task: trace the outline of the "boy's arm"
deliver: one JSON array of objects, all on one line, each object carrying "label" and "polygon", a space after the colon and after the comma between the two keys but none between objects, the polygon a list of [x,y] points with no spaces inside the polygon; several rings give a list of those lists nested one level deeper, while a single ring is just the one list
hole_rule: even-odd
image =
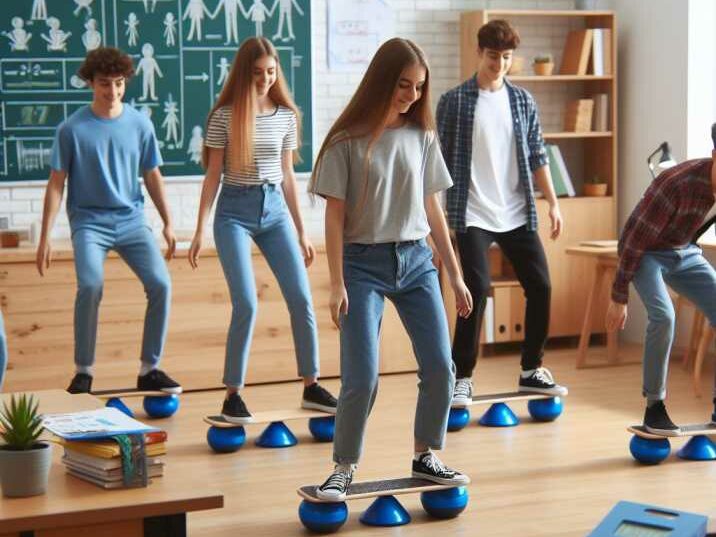
[{"label": "boy's arm", "polygon": [[53,169],[50,174],[46,190],[44,202],[41,232],[40,238],[36,254],[36,266],[41,276],[44,276],[45,269],[49,268],[51,260],[51,249],[50,236],[53,225],[60,207],[67,175],[65,171]]},{"label": "boy's arm", "polygon": [[155,167],[145,171],[143,175],[146,188],[164,224],[163,235],[167,243],[167,250],[165,257],[168,261],[173,257],[176,247],[176,237],[173,230],[170,213],[167,206],[163,180],[159,167]]}]

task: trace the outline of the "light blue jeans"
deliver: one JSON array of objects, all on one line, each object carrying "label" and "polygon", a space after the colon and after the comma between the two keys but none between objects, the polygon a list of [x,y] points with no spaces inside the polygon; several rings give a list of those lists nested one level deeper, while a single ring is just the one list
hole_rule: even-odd
[{"label": "light blue jeans", "polygon": [[72,238],[78,288],[76,293],[74,326],[75,332],[75,365],[87,367],[95,362],[95,353],[99,305],[103,294],[104,276],[104,262],[110,249],[117,252],[142,282],[148,301],[145,317],[143,339],[141,349],[141,362],[154,368],[159,364],[166,338],[171,300],[171,280],[165,261],[150,229],[142,218],[136,218],[129,221],[118,221],[113,225],[88,225],[73,232]]},{"label": "light blue jeans", "polygon": [[2,312],[0,309],[0,392],[2,389],[3,382],[8,360],[7,344]]},{"label": "light blue jeans", "polygon": [[257,293],[251,260],[251,239],[259,247],[276,278],[289,310],[299,376],[304,377],[318,376],[318,338],[308,276],[298,242],[280,187],[272,184],[241,186],[223,185],[218,201],[214,223],[214,235],[217,251],[228,285],[232,302],[232,315],[227,341],[223,383],[229,387],[241,388],[244,384],[257,308]]},{"label": "light blue jeans", "polygon": [[[674,337],[675,327],[675,314],[673,305],[667,289],[667,285],[693,303],[698,309],[702,311],[712,326],[716,326],[716,272],[709,262],[703,257],[701,249],[694,244],[681,249],[646,252],[632,281],[647,311],[648,321],[645,340],[643,364],[643,395],[649,400],[663,400],[666,396],[666,384],[668,368],[668,361]],[[716,397],[716,381],[714,394]]]},{"label": "light blue jeans", "polygon": [[[379,335],[386,296],[394,303],[411,340],[418,365],[419,390],[414,426],[414,436],[417,441],[437,450],[443,446],[455,377],[448,326],[436,270],[432,262],[432,251],[423,240],[406,242],[369,245],[349,244],[344,245],[344,276],[348,299],[348,313],[341,316],[341,378],[342,382],[337,411],[334,441],[334,461],[341,464],[356,464],[360,457],[365,426],[377,393],[379,366]],[[395,415],[404,415],[404,409],[394,408]]]}]

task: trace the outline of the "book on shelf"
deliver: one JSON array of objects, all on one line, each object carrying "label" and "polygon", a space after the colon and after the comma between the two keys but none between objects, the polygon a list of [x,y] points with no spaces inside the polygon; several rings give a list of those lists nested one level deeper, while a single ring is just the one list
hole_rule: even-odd
[{"label": "book on shelf", "polygon": [[601,76],[612,74],[612,69],[611,30],[607,28],[596,28],[592,30],[592,42],[591,71],[594,75]]},{"label": "book on shelf", "polygon": [[592,100],[594,101],[592,119],[592,131],[605,132],[609,131],[609,97],[607,93],[600,93],[592,96]]},{"label": "book on shelf", "polygon": [[585,75],[587,72],[593,40],[593,30],[589,29],[569,31],[565,44],[559,73],[563,75]]},{"label": "book on shelf", "polygon": [[556,144],[547,144],[546,146],[549,163],[549,167],[556,195],[574,197],[576,194],[575,190],[560,150]]},{"label": "book on shelf", "polygon": [[569,101],[566,106],[564,121],[564,130],[568,132],[591,132],[594,103],[593,99],[576,99],[578,100]]}]

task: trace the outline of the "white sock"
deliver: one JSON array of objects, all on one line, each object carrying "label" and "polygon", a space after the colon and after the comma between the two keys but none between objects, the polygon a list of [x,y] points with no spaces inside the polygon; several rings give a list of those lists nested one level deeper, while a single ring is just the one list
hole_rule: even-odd
[{"label": "white sock", "polygon": [[354,464],[336,464],[335,467],[335,471],[340,471],[346,473],[351,473],[356,470],[356,465]]},{"label": "white sock", "polygon": [[521,372],[521,378],[525,379],[528,378],[535,373],[536,369],[532,369],[528,370],[525,370]]},{"label": "white sock", "polygon": [[155,369],[156,369],[156,366],[142,362],[140,367],[139,376],[143,376],[149,373]]},{"label": "white sock", "polygon": [[76,365],[76,369],[75,370],[76,374],[86,374],[92,376],[93,376],[93,366],[82,366]]},{"label": "white sock", "polygon": [[427,450],[423,451],[416,451],[414,454],[414,460],[416,461],[420,460],[420,459],[423,455],[431,453],[431,449],[429,447]]}]

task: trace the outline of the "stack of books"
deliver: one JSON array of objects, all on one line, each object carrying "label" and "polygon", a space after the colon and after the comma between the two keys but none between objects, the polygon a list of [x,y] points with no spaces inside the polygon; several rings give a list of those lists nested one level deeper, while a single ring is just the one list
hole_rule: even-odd
[{"label": "stack of books", "polygon": [[565,44],[559,73],[563,75],[583,75],[592,74],[596,76],[611,75],[613,70],[612,59],[612,39],[611,30],[607,28],[593,28],[569,31]]},{"label": "stack of books", "polygon": [[166,432],[142,423],[124,414],[115,408],[106,407],[99,409],[61,414],[48,414],[43,416],[43,427],[57,437],[57,441],[65,450],[63,460],[69,474],[104,488],[124,488],[148,485],[150,477],[160,477],[163,473],[163,463],[160,457],[166,453]]},{"label": "stack of books", "polygon": [[[106,489],[124,488],[132,485],[125,484],[123,465],[119,445],[116,441],[110,439],[93,441],[73,441],[60,438],[59,442],[64,448],[64,455],[62,461],[66,468],[68,474],[84,480]],[[147,478],[162,477],[164,465],[162,455],[166,455],[166,443],[167,435],[165,431],[157,431],[144,434]]]}]

